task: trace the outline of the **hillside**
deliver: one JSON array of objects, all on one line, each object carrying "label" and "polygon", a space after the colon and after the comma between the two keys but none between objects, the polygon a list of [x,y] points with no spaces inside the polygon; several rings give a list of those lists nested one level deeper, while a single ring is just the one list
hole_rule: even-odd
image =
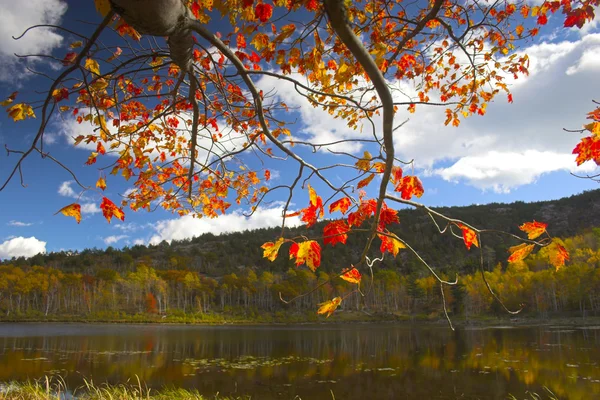
[{"label": "hillside", "polygon": [[[50,266],[69,272],[79,272],[91,274],[100,269],[110,268],[120,272],[132,270],[139,261],[158,269],[188,269],[217,277],[247,267],[253,267],[274,272],[285,271],[294,264],[286,257],[280,257],[273,263],[263,258],[261,245],[276,238],[280,232],[280,228],[272,228],[226,234],[218,236],[209,233],[184,241],[163,242],[158,245],[126,247],[122,249],[109,248],[105,250],[91,249],[78,252],[63,252],[38,255],[29,259],[22,258],[4,262],[5,264]],[[531,203],[518,202],[507,204],[496,203],[463,207],[435,208],[446,215],[464,220],[475,226],[506,231],[519,235],[518,225],[526,221],[536,220],[549,223],[548,231],[554,236],[569,237],[600,226],[600,189],[557,200]],[[406,240],[435,268],[469,273],[473,271],[478,262],[479,252],[466,250],[462,242],[447,234],[440,235],[427,215],[420,210],[406,210],[399,211],[401,224],[391,227],[393,231]],[[354,234],[349,237],[347,246],[323,247],[322,269],[326,271],[338,270],[355,262],[365,242],[364,235]],[[484,260],[487,268],[492,268],[497,262],[506,260],[506,249],[516,243],[505,237],[486,235],[483,239]],[[386,258],[383,266],[399,268],[403,273],[413,273],[423,269],[417,259],[407,252],[402,252],[397,259]],[[318,236],[326,222],[322,221],[311,228],[308,233]],[[296,228],[287,232],[286,237],[307,234],[306,228]],[[370,255],[377,256],[379,243],[376,239]]]}]

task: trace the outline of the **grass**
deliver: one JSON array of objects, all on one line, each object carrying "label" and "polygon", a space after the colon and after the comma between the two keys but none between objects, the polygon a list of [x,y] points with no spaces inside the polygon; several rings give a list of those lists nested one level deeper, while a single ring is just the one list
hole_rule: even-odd
[{"label": "grass", "polygon": [[199,400],[235,400],[250,399],[250,396],[240,397],[223,397],[218,394],[208,397],[202,395],[195,390],[189,390],[181,388],[165,388],[158,390],[149,389],[139,381],[135,384],[124,384],[112,385],[106,384],[96,385],[92,382],[86,381],[84,386],[74,389],[69,389],[63,379],[59,377],[47,377],[39,380],[23,382],[11,382],[0,385],[0,400],[64,400],[68,399],[87,400],[178,400],[182,399]]}]

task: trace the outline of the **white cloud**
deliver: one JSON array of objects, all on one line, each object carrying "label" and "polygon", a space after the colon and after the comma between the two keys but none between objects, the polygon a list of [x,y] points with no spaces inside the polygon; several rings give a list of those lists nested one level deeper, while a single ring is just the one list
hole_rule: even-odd
[{"label": "white cloud", "polygon": [[62,196],[76,198],[80,196],[72,189],[71,185],[75,182],[73,181],[64,181],[60,186],[58,190],[58,194]]},{"label": "white cloud", "polygon": [[27,257],[31,257],[39,253],[46,253],[46,242],[38,240],[34,237],[24,238],[26,237],[15,237],[0,244],[0,259],[9,259],[13,257],[18,257],[22,256]]},{"label": "white cloud", "polygon": [[[471,185],[484,190],[491,189],[497,192],[509,192],[511,188],[532,183],[542,174],[559,170],[575,171],[582,172],[582,168],[577,168],[571,154],[561,154],[550,152],[544,152],[530,150],[522,152],[499,152],[493,151],[480,155],[463,157],[451,166],[447,168],[436,169],[433,173],[449,181],[465,181]],[[590,171],[595,168],[590,164],[585,170]]]},{"label": "white cloud", "polygon": [[33,223],[27,223],[13,220],[7,223],[8,226],[21,227],[27,227],[33,225]]},{"label": "white cloud", "polygon": [[145,245],[146,243],[144,239],[138,238],[139,239],[135,239],[133,242],[134,245]]},{"label": "white cloud", "polygon": [[81,212],[84,214],[93,214],[100,213],[101,211],[101,209],[94,203],[83,203],[81,207]]},{"label": "white cloud", "polygon": [[128,237],[128,235],[113,235],[111,236],[106,237],[102,240],[104,240],[105,244],[109,245],[117,242]]},{"label": "white cloud", "polygon": [[63,38],[55,30],[48,28],[37,28],[30,31],[18,41],[11,38],[21,35],[26,28],[38,24],[53,24],[58,25],[67,8],[66,2],[59,0],[30,0],[22,2],[7,0],[0,0],[0,49],[0,81],[13,81],[25,75],[26,71],[18,66],[19,61],[14,54],[48,54],[54,49],[61,45]]},{"label": "white cloud", "polygon": [[[240,211],[236,211],[230,214],[223,215],[213,219],[207,218],[194,218],[190,215],[175,219],[159,221],[155,225],[156,234],[152,236],[149,242],[151,244],[157,244],[164,240],[169,242],[173,240],[179,240],[196,236],[209,232],[217,235],[222,233],[233,232],[278,226],[282,221],[282,207],[274,208],[258,208],[254,214],[250,217],[244,216]],[[298,217],[286,218],[286,226],[299,226],[301,223]],[[138,240],[134,241],[138,245]]]}]

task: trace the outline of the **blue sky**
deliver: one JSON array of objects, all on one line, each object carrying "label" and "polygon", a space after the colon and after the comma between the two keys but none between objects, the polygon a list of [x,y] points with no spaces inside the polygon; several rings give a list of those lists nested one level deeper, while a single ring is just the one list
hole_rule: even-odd
[{"label": "blue sky", "polygon": [[[562,128],[579,128],[600,91],[600,31],[597,24],[592,24],[583,31],[562,29],[559,18],[550,18],[550,23],[542,36],[520,50],[531,55],[530,77],[512,83],[513,105],[500,98],[489,106],[486,117],[475,117],[463,122],[459,128],[445,127],[443,110],[419,108],[395,139],[397,151],[402,158],[415,160],[415,171],[421,178],[426,191],[421,202],[434,206],[444,206],[556,199],[597,188],[597,183],[573,177],[570,172],[590,173],[594,166],[585,165],[577,171],[571,151],[578,140],[578,135],[564,132]],[[84,208],[83,221],[79,225],[71,218],[55,214],[61,207],[76,201],[80,192],[69,173],[53,163],[33,154],[23,165],[24,188],[17,175],[0,195],[0,259],[58,250],[154,243],[193,236],[209,231],[215,233],[278,225],[282,197],[274,196],[250,219],[243,217],[242,209],[231,207],[232,215],[213,220],[182,218],[158,209],[151,213],[126,210],[126,222],[114,221],[109,225],[99,211],[100,195],[88,191],[78,200]],[[14,52],[52,54],[62,58],[71,40],[51,31],[34,31],[22,41],[14,42],[10,35],[18,35],[28,26],[38,23],[59,23],[87,34],[94,28],[76,20],[100,21],[91,1],[33,0],[24,5],[8,0],[0,0],[0,98],[4,99],[14,91],[19,91],[19,100],[25,100],[48,88],[49,81],[26,72],[26,65],[56,75],[56,67],[40,61],[30,64],[15,61]],[[290,105],[302,107],[292,115],[299,122],[290,127],[295,137],[319,142],[334,137],[352,138],[357,134],[319,110],[308,106],[286,84],[277,84],[278,97]],[[69,122],[56,119],[47,131],[46,149],[73,170],[85,185],[93,185],[99,177],[98,168],[110,163],[111,159],[100,159],[95,166],[83,166],[90,151],[72,147],[69,141]],[[38,119],[14,123],[3,111],[0,115],[0,145],[19,150],[27,147],[38,128]],[[270,162],[267,166],[273,173],[273,185],[293,179],[296,169],[283,162]],[[131,183],[109,175],[106,196],[116,201],[131,187]],[[0,156],[0,179],[5,179],[17,160],[16,153],[7,157],[4,151]],[[300,150],[308,159],[318,163],[337,162],[337,156]],[[294,199],[295,205],[304,206],[307,200],[305,193],[299,191]],[[260,79],[257,85],[267,90],[275,85],[267,79]],[[324,198],[329,196],[322,184],[310,181]],[[341,149],[361,154],[365,148]]]}]

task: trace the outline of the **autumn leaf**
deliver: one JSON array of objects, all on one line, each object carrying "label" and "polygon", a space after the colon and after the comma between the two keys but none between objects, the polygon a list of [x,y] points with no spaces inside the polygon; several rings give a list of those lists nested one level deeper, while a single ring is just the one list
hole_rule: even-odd
[{"label": "autumn leaf", "polygon": [[470,250],[471,246],[474,245],[479,248],[479,244],[477,235],[475,231],[468,227],[462,224],[458,223],[457,225],[459,229],[461,229],[463,236],[464,243],[468,250]]},{"label": "autumn leaf", "polygon": [[384,231],[388,225],[392,224],[399,223],[399,218],[396,210],[390,208],[383,202],[379,218],[378,230]]},{"label": "autumn leaf", "polygon": [[263,254],[263,258],[267,258],[271,261],[273,262],[277,258],[279,249],[284,242],[284,238],[280,237],[275,243],[271,242],[266,242],[260,247],[264,250]]},{"label": "autumn leaf", "polygon": [[528,256],[534,248],[535,244],[529,244],[523,243],[516,246],[510,247],[508,251],[511,253],[510,257],[508,258],[508,262],[511,263],[517,262],[522,260]]},{"label": "autumn leaf", "polygon": [[331,244],[332,246],[338,243],[346,244],[347,239],[350,228],[347,222],[343,220],[336,220],[326,225],[323,232],[324,236],[324,244]]},{"label": "autumn leaf", "polygon": [[55,102],[58,102],[64,99],[68,99],[69,93],[68,89],[66,88],[59,88],[61,89],[57,89],[52,92],[52,98],[53,96]]},{"label": "autumn leaf", "polygon": [[382,253],[389,252],[395,257],[396,257],[400,249],[406,248],[406,247],[395,234],[387,232],[387,235],[379,234],[377,235],[381,240],[380,250]]},{"label": "autumn leaf", "polygon": [[68,205],[59,210],[55,215],[59,213],[59,212],[66,216],[74,217],[79,225],[80,221],[81,223],[81,207],[78,203],[74,203],[69,205]]},{"label": "autumn leaf", "polygon": [[322,218],[324,214],[324,208],[323,203],[321,197],[317,195],[315,190],[308,184],[309,196],[309,206],[305,208],[300,211],[302,215],[301,220],[306,223],[307,227],[314,225],[318,218]]},{"label": "autumn leaf", "polygon": [[267,22],[271,17],[273,12],[273,8],[274,7],[269,4],[258,4],[255,9],[255,16],[263,23]]},{"label": "autumn leaf", "polygon": [[85,69],[86,69],[93,73],[97,75],[101,75],[100,74],[99,64],[94,60],[90,58],[87,58],[85,62]]},{"label": "autumn leaf", "polygon": [[64,66],[67,66],[74,63],[77,57],[77,53],[73,52],[68,52],[70,53],[67,53],[61,62]]},{"label": "autumn leaf", "polygon": [[357,187],[357,189],[360,189],[369,185],[370,181],[371,182],[375,176],[375,174],[370,174],[368,177],[358,182]]},{"label": "autumn leaf", "polygon": [[334,299],[319,304],[319,308],[317,312],[317,314],[327,314],[327,318],[336,310],[341,303],[342,301],[341,297],[332,298]]},{"label": "autumn leaf", "polygon": [[95,6],[97,11],[100,15],[104,17],[105,16],[110,12],[111,8],[110,1],[108,0],[94,0]]},{"label": "autumn leaf", "polygon": [[124,221],[125,215],[122,209],[116,206],[112,201],[105,197],[103,197],[100,207],[102,211],[104,216],[107,220],[110,223],[113,216],[122,221]]},{"label": "autumn leaf", "polygon": [[369,171],[371,167],[371,166],[370,162],[372,158],[371,154],[367,151],[365,151],[363,157],[364,158],[359,159],[355,164],[358,168],[359,169],[365,171]]},{"label": "autumn leaf", "polygon": [[340,275],[341,278],[346,281],[351,283],[360,284],[362,277],[361,273],[354,267],[351,269],[343,271],[342,275]]},{"label": "autumn leaf", "polygon": [[321,248],[317,241],[309,240],[299,244],[294,242],[290,248],[290,259],[295,258],[296,260],[296,266],[301,266],[299,265],[305,264],[314,272],[320,266],[321,258]]},{"label": "autumn leaf", "polygon": [[532,240],[535,239],[545,232],[548,225],[544,223],[540,222],[532,221],[534,222],[527,222],[520,226],[519,227],[520,230],[528,234],[528,239]]},{"label": "autumn leaf", "polygon": [[549,250],[549,260],[552,265],[556,268],[556,271],[559,271],[565,264],[566,260],[569,260],[569,254],[567,250],[563,246],[556,242],[553,242],[549,247],[548,252]]},{"label": "autumn leaf", "polygon": [[332,213],[339,210],[342,214],[345,214],[351,205],[351,201],[349,198],[345,197],[343,198],[338,200],[330,204],[329,211],[331,213]]},{"label": "autumn leaf", "polygon": [[396,186],[395,191],[401,192],[402,199],[409,200],[411,199],[413,195],[420,198],[423,195],[424,191],[422,184],[418,177],[414,176],[404,176]]},{"label": "autumn leaf", "polygon": [[96,183],[96,187],[99,188],[104,191],[106,188],[106,183],[104,178],[102,177],[100,177]]},{"label": "autumn leaf", "polygon": [[1,102],[0,101],[0,106],[6,107],[7,106],[13,103],[18,93],[19,92],[13,92],[7,99]]},{"label": "autumn leaf", "polygon": [[36,117],[31,106],[23,103],[19,103],[14,105],[7,110],[8,114],[15,122],[18,121],[23,120],[29,117],[34,118]]}]

